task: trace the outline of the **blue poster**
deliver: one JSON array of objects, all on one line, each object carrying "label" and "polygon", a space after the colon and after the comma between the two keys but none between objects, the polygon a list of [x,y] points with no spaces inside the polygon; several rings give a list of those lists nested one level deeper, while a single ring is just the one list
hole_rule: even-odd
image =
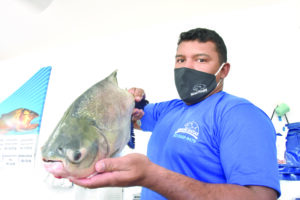
[{"label": "blue poster", "polygon": [[36,149],[38,136],[42,119],[44,105],[51,71],[51,66],[42,68],[35,74],[22,86],[4,101],[0,103],[0,167],[11,166],[22,166],[26,165],[30,166],[33,165]]}]

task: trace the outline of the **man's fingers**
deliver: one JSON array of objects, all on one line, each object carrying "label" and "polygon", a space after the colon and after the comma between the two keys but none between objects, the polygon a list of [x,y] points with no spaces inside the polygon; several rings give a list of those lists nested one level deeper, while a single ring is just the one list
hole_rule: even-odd
[{"label": "man's fingers", "polygon": [[92,177],[88,178],[79,179],[73,178],[68,179],[75,184],[78,185],[89,188],[96,188],[108,186],[112,185],[112,183],[113,177],[111,173],[104,173],[102,174],[98,174]]},{"label": "man's fingers", "polygon": [[84,187],[91,188],[95,188],[111,186],[118,186],[118,187],[139,185],[137,181],[143,180],[143,174],[144,169],[150,162],[148,158],[144,155],[135,153],[133,154],[129,154],[125,156],[121,157],[113,158],[106,158],[99,161],[95,164],[95,169],[98,173],[91,177],[82,179],[70,178],[73,183]]},{"label": "man's fingers", "polygon": [[144,111],[142,109],[138,109],[136,107],[133,111],[132,116],[132,120],[134,121],[138,120],[142,118],[144,114]]},{"label": "man's fingers", "polygon": [[128,91],[135,97],[135,101],[139,102],[140,101],[142,100],[145,94],[143,89],[137,88],[130,88]]},{"label": "man's fingers", "polygon": [[92,188],[92,181],[91,177],[90,179],[80,179],[70,178],[69,180],[73,183],[77,185],[83,186],[85,187]]}]

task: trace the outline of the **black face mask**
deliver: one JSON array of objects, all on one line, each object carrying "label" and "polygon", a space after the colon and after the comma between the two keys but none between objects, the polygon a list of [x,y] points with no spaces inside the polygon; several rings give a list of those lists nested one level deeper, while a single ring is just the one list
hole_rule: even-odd
[{"label": "black face mask", "polygon": [[223,63],[215,75],[203,72],[188,68],[183,67],[181,68],[175,68],[175,82],[178,93],[181,99],[187,104],[193,104],[197,103],[201,101],[215,89],[220,82],[221,80],[217,84],[216,80],[216,76],[223,67],[225,63]]}]

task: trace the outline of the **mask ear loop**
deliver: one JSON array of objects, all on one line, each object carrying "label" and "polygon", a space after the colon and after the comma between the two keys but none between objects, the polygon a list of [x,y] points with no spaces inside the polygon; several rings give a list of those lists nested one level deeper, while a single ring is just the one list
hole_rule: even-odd
[{"label": "mask ear loop", "polygon": [[[218,70],[215,74],[215,76],[219,73],[226,63],[225,62],[223,63],[222,64]],[[216,87],[218,87],[221,82],[223,82],[223,78],[220,78],[219,82],[218,82]]]},{"label": "mask ear loop", "polygon": [[220,67],[216,73],[215,72],[215,76],[219,73],[226,63],[224,63],[226,62],[222,63]]}]

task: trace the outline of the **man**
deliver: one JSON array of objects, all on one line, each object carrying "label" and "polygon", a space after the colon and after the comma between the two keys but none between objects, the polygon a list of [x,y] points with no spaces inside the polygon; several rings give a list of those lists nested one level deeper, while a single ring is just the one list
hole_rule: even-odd
[{"label": "man", "polygon": [[[170,101],[146,105],[144,112],[136,109],[133,114],[134,121],[141,119],[141,130],[153,132],[148,144],[147,157],[139,154],[131,154],[118,158],[106,159],[98,162],[95,167],[97,171],[101,173],[89,179],[77,180],[71,180],[76,184],[91,188],[109,186],[143,186],[142,199],[152,200],[161,199],[203,199],[207,200],[212,199],[252,199],[275,200],[280,194],[280,190],[276,158],[275,131],[270,120],[265,113],[245,99],[239,98],[222,91],[224,80],[230,69],[230,65],[227,61],[227,50],[222,38],[215,31],[199,28],[181,34],[178,44],[175,67],[175,84],[181,100],[176,99]],[[143,90],[134,88],[129,90],[136,97],[136,101],[140,101],[143,96]]]}]

